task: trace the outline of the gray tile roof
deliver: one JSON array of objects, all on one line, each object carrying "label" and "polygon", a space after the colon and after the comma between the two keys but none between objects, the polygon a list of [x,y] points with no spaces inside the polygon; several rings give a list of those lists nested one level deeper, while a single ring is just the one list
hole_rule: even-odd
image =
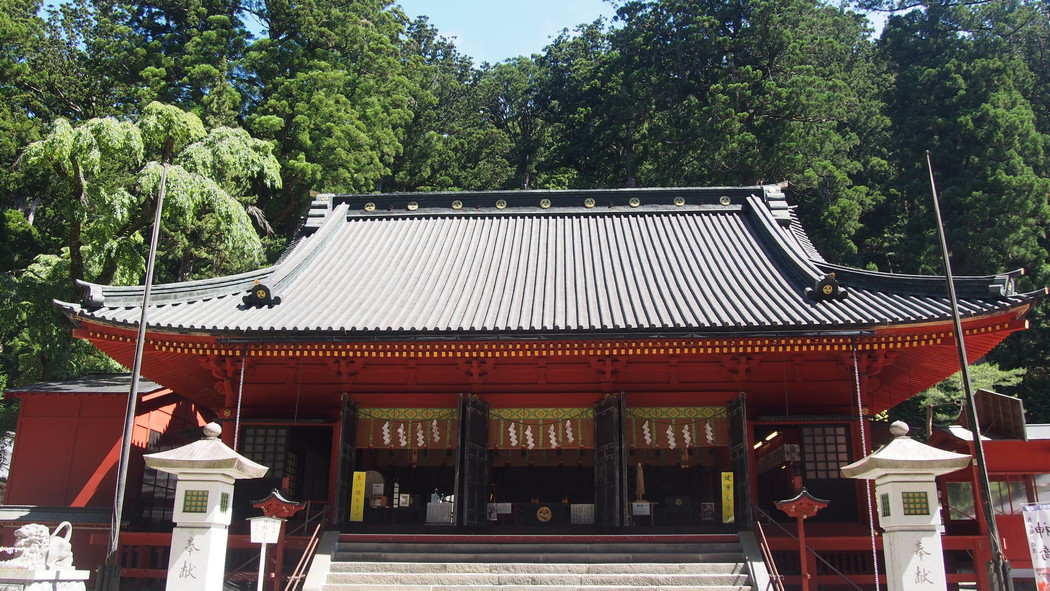
[{"label": "gray tile roof", "polygon": [[[9,389],[6,394],[35,393],[58,394],[128,394],[131,382],[131,374],[93,374],[63,381],[34,383]],[[162,389],[162,386],[148,380],[140,379],[138,391],[147,393]]]},{"label": "gray tile roof", "polygon": [[0,522],[56,524],[66,521],[76,525],[108,525],[111,521],[112,508],[104,507],[71,507],[24,505],[0,505]]},{"label": "gray tile roof", "polygon": [[[828,264],[818,256],[776,186],[727,188],[360,195],[322,195],[316,200],[292,249],[275,266],[231,277],[154,287],[148,323],[159,330],[249,337],[282,334],[343,340],[418,338],[515,338],[617,334],[641,336],[695,336],[765,334],[806,334],[947,319],[950,315],[943,278],[880,274]],[[87,294],[80,304],[58,303],[70,317],[122,326],[135,326],[140,316],[141,288],[86,285]],[[1024,304],[1044,294],[1014,294],[1011,275],[956,279],[963,316],[993,313]],[[834,273],[847,297],[821,300],[806,296],[827,273]],[[282,301],[274,306],[249,307],[241,299],[258,280]]]}]

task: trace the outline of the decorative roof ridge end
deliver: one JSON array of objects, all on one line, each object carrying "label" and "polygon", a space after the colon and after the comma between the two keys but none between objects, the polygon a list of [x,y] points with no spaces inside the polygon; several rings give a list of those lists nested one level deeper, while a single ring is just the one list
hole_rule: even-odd
[{"label": "decorative roof ridge end", "polygon": [[[197,280],[153,285],[151,291],[151,306],[242,294],[258,283],[269,280],[273,283],[282,283],[298,274],[304,265],[315,257],[321,246],[325,244],[340,224],[343,216],[327,216],[317,234],[320,238],[311,240],[312,236],[297,244],[277,264],[233,275]],[[105,307],[141,306],[144,285],[120,286],[100,284],[77,279],[77,284],[83,291],[79,306],[87,310],[94,310]],[[73,311],[77,304],[57,300],[53,303],[64,309]]]},{"label": "decorative roof ridge end", "polygon": [[[909,289],[935,296],[946,296],[946,284],[944,275],[921,275],[889,273],[856,268],[822,261],[818,261],[816,266],[829,273],[835,273],[840,279],[844,279],[851,285],[879,289],[888,288],[888,281],[897,286],[907,285]],[[1022,268],[998,274],[974,276],[954,276],[954,282],[960,296],[979,299],[998,299],[1018,296],[1028,298],[1044,297],[1047,293],[1047,288],[1027,293],[1017,293],[1016,288],[1016,278],[1024,275],[1026,271]]]},{"label": "decorative roof ridge end", "polygon": [[[233,275],[189,281],[153,285],[151,289],[151,305],[200,300],[241,293],[255,283],[263,280],[272,273],[275,267],[270,266]],[[94,310],[104,307],[140,306],[144,286],[116,286],[99,284],[77,279],[77,286],[84,291],[79,305],[88,310]],[[77,304],[55,300],[56,304],[65,309]]]}]

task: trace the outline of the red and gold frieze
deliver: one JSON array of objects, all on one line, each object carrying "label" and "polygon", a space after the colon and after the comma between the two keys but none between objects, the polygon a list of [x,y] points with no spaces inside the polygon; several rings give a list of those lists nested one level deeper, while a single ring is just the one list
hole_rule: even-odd
[{"label": "red and gold frieze", "polygon": [[[735,339],[673,339],[589,341],[483,342],[471,341],[449,342],[355,343],[267,343],[235,344],[150,336],[145,345],[153,350],[187,355],[269,357],[308,357],[399,358],[433,359],[470,357],[495,358],[538,357],[648,356],[834,352],[901,349],[951,344],[954,339],[949,326],[945,330],[915,334],[879,334],[854,337],[739,338]],[[133,333],[116,333],[88,330],[85,336],[92,340],[133,343]],[[966,328],[967,336],[1019,329],[1008,321],[984,326]]]}]

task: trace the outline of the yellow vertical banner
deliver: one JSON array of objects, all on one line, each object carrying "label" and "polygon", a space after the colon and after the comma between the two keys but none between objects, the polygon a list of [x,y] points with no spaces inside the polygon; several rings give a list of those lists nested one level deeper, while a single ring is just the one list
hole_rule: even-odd
[{"label": "yellow vertical banner", "polygon": [[723,523],[733,523],[735,520],[734,503],[734,474],[731,472],[721,472],[721,479],[722,505],[722,517]]},{"label": "yellow vertical banner", "polygon": [[350,522],[359,522],[363,521],[366,480],[366,472],[362,472],[354,471],[353,475],[350,510]]}]

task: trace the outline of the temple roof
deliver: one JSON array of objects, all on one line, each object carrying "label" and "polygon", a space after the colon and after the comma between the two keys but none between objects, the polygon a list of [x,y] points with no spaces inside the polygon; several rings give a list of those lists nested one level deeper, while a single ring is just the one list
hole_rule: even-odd
[{"label": "temple roof", "polygon": [[[311,337],[342,340],[421,338],[524,338],[616,335],[685,337],[835,333],[947,320],[951,314],[943,278],[879,273],[829,264],[816,252],[777,185],[745,187],[359,195],[318,195],[294,244],[274,266],[234,276],[154,286],[148,320],[151,330],[235,338]],[[72,319],[121,327],[135,327],[141,314],[142,288],[82,284],[87,293],[80,303],[57,303]],[[994,276],[955,278],[963,318],[996,314],[1030,303],[1046,292],[1018,294],[1013,287],[1018,271]]]}]

